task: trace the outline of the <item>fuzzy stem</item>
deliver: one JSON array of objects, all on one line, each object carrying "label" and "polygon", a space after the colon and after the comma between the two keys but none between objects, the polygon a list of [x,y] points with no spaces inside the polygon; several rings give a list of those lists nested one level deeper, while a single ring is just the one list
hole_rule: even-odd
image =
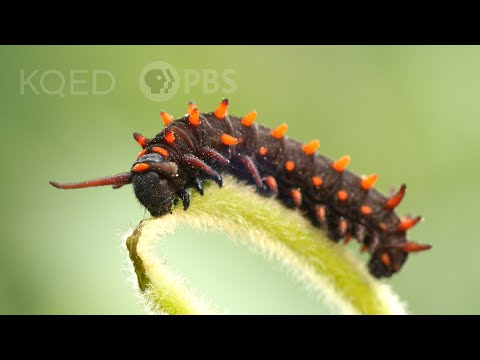
[{"label": "fuzzy stem", "polygon": [[286,208],[275,199],[262,197],[256,193],[253,187],[238,183],[233,177],[225,176],[223,188],[208,186],[204,197],[193,192],[190,208],[185,212],[180,205],[175,208],[172,215],[142,221],[127,240],[127,246],[137,277],[141,293],[141,297],[151,312],[166,314],[208,314],[220,312],[215,306],[203,299],[187,286],[185,281],[171,270],[154,252],[154,247],[159,240],[164,240],[180,226],[187,226],[200,231],[217,231],[236,238],[240,237],[243,244],[256,251],[260,250],[267,258],[276,260],[283,264],[287,271],[304,284],[307,288],[327,301],[338,313],[351,314],[405,314],[406,310],[388,285],[382,283],[368,274],[364,264],[358,260],[348,249],[327,239],[323,231],[315,227],[297,211]]}]

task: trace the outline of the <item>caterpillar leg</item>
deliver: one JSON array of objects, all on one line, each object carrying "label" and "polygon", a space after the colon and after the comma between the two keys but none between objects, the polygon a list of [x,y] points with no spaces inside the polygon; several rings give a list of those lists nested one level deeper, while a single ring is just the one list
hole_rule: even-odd
[{"label": "caterpillar leg", "polygon": [[199,193],[202,197],[204,194],[204,189],[203,182],[200,178],[196,177],[192,182],[192,185]]},{"label": "caterpillar leg", "polygon": [[190,196],[188,192],[184,189],[181,190],[177,192],[177,196],[182,200],[184,210],[186,210],[189,208],[190,204]]}]

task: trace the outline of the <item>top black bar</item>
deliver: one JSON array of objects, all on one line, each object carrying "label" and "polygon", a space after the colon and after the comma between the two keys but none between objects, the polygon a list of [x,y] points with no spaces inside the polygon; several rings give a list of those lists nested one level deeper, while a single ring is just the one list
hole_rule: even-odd
[{"label": "top black bar", "polygon": [[363,17],[354,21],[337,22],[334,18],[330,19],[326,13],[316,19],[309,19],[306,13],[304,18],[287,19],[271,15],[270,19],[265,19],[258,15],[256,19],[231,20],[218,23],[205,20],[178,22],[173,23],[165,19],[141,19],[137,24],[133,20],[121,28],[93,22],[74,22],[64,24],[45,21],[41,24],[26,26],[21,25],[12,27],[7,23],[2,24],[6,29],[0,29],[0,44],[28,44],[47,45],[60,44],[83,45],[129,45],[133,44],[148,45],[249,45],[253,44],[266,45],[389,45],[393,44],[406,45],[416,44],[420,45],[439,44],[480,44],[480,30],[473,23],[466,20],[459,24],[443,21],[441,26],[430,25],[427,18],[422,18],[416,23],[410,19],[404,18],[395,22],[386,17],[379,23],[374,23]]}]

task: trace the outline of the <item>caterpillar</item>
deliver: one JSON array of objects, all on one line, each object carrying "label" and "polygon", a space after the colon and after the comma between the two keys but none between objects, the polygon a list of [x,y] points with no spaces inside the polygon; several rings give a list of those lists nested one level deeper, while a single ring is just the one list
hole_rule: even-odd
[{"label": "caterpillar", "polygon": [[50,180],[50,184],[59,189],[74,189],[110,185],[115,189],[131,183],[138,201],[155,217],[167,214],[182,199],[184,211],[189,208],[190,200],[188,188],[195,188],[203,197],[204,193],[203,182],[212,179],[220,188],[222,184],[221,172],[227,172],[253,186],[264,196],[274,196],[288,208],[297,208],[316,226],[324,228],[331,240],[338,242],[343,238],[346,243],[354,236],[362,246],[362,250],[371,254],[368,266],[370,273],[376,278],[389,277],[401,269],[409,253],[430,249],[432,245],[420,244],[407,241],[406,232],[420,221],[421,217],[398,217],[394,211],[405,195],[407,185],[402,185],[396,193],[387,198],[373,188],[377,178],[376,174],[360,177],[345,169],[350,161],[349,155],[334,161],[316,152],[321,143],[316,139],[304,145],[284,135],[289,127],[285,123],[272,130],[254,122],[258,113],[254,111],[242,117],[227,115],[228,99],[223,99],[214,112],[201,113],[193,102],[188,103],[188,113],[182,118],[176,120],[166,112],[160,112],[165,128],[151,140],[135,132],[133,136],[142,148],[130,171],[107,177],[77,183],[61,184]]}]

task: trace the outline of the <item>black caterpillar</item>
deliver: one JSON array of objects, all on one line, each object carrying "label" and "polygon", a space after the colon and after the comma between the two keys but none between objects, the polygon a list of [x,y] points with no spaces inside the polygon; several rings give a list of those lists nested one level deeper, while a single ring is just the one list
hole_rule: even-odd
[{"label": "black caterpillar", "polygon": [[203,196],[203,180],[210,179],[222,186],[221,172],[226,171],[238,178],[256,186],[259,193],[266,196],[276,196],[286,207],[297,207],[316,226],[324,227],[330,239],[338,241],[343,238],[348,242],[353,235],[362,245],[362,250],[367,251],[372,255],[368,265],[372,275],[376,277],[388,277],[399,270],[407,259],[408,253],[430,249],[431,246],[406,241],[406,231],[420,221],[421,217],[400,219],[393,211],[405,194],[406,186],[402,185],[398,192],[387,199],[372,187],[378,178],[375,174],[361,178],[345,170],[350,158],[346,155],[335,162],[315,153],[320,144],[317,139],[305,145],[284,136],[288,126],[284,124],[273,130],[254,123],[256,112],[251,112],[242,118],[227,115],[228,100],[224,99],[214,112],[200,114],[196,105],[190,102],[187,115],[177,120],[165,112],[160,112],[166,128],[152,139],[148,139],[137,133],[132,134],[143,149],[129,172],[95,180],[69,184],[49,183],[57,188],[69,189],[108,185],[118,188],[126,184],[132,183],[137,198],[154,217],[169,213],[181,198],[185,211],[189,206],[189,193],[185,190],[192,186]]}]

